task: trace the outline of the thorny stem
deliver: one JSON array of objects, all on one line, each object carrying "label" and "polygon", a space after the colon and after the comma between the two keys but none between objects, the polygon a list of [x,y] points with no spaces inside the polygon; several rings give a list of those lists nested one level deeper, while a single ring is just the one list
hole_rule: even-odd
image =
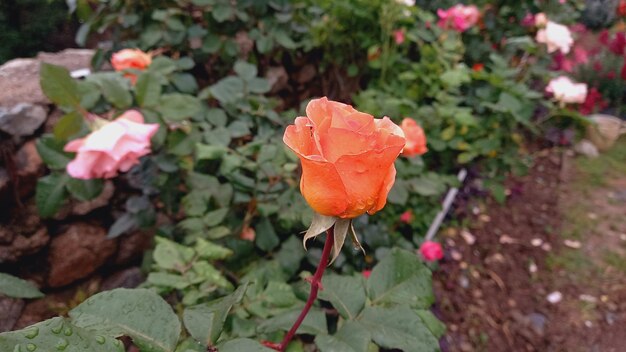
[{"label": "thorny stem", "polygon": [[310,282],[311,284],[311,290],[306,303],[299,316],[280,344],[265,343],[265,345],[278,351],[283,352],[285,350],[308,313],[316,299],[321,285],[321,280],[329,261],[330,254],[334,241],[334,226],[327,230],[327,234],[321,258],[316,270]]}]

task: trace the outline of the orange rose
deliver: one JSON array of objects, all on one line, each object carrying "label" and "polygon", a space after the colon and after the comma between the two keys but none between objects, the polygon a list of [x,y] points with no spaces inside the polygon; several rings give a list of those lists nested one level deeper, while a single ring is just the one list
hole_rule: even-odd
[{"label": "orange rose", "polygon": [[411,118],[404,118],[401,124],[401,127],[405,135],[406,139],[406,144],[404,149],[402,153],[405,156],[410,157],[420,155],[422,155],[428,151],[426,144],[426,137],[422,127],[418,124]]},{"label": "orange rose", "polygon": [[373,214],[384,207],[387,196],[395,180],[396,171],[393,163],[406,144],[403,131],[387,117],[375,119],[371,115],[357,111],[351,106],[337,102],[329,101],[326,97],[310,101],[306,109],[307,117],[296,117],[295,124],[287,127],[283,139],[287,146],[295,152],[301,160],[303,172],[300,184],[301,192],[308,203],[319,214],[347,219],[356,217],[365,213]]},{"label": "orange rose", "polygon": [[[143,70],[147,68],[151,63],[152,59],[151,55],[144,52],[138,49],[124,49],[113,54],[111,58],[111,63],[113,67],[116,71],[121,71],[131,69],[139,70]],[[136,80],[136,75],[132,73],[126,73],[124,76],[130,79],[134,84]]]}]

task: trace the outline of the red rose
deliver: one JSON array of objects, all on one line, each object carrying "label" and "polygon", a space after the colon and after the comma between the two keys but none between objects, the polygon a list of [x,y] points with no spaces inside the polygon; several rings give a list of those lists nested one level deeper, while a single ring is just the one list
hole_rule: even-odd
[{"label": "red rose", "polygon": [[431,241],[427,241],[422,244],[420,248],[420,252],[425,261],[435,261],[439,260],[443,258],[443,251],[441,246],[439,243]]}]

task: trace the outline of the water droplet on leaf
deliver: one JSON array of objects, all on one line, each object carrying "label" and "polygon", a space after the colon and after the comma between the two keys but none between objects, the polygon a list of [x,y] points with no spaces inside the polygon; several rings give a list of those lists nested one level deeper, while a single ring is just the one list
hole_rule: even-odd
[{"label": "water droplet on leaf", "polygon": [[26,349],[31,352],[35,351],[37,348],[38,347],[34,344],[30,343],[26,345]]},{"label": "water droplet on leaf", "polygon": [[37,327],[33,327],[33,328],[26,331],[25,336],[25,337],[29,339],[33,339],[33,338],[37,337],[38,333],[39,333],[39,329]]},{"label": "water droplet on leaf", "polygon": [[95,338],[97,343],[102,344],[103,344],[107,341],[106,340],[104,336],[96,336]]}]

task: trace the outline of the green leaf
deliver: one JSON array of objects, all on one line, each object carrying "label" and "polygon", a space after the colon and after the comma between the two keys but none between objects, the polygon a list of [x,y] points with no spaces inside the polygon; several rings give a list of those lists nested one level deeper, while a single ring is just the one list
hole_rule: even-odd
[{"label": "green leaf", "polygon": [[138,227],[137,218],[135,215],[127,212],[122,215],[113,223],[109,229],[107,234],[107,238],[110,239],[118,237],[123,234],[128,232]]},{"label": "green leaf", "polygon": [[365,305],[366,297],[363,278],[352,276],[341,276],[334,274],[330,274],[323,277],[322,282],[323,290],[320,291],[319,297],[323,300],[329,301],[342,317],[349,320],[355,319]]},{"label": "green leaf", "polygon": [[280,240],[274,229],[274,228],[269,219],[264,216],[258,223],[255,227],[256,235],[255,242],[257,246],[261,249],[265,251],[270,251],[280,244]]},{"label": "green leaf", "polygon": [[70,178],[66,175],[51,174],[41,178],[37,181],[35,200],[39,213],[42,218],[48,218],[54,216],[60,208],[64,201],[66,194],[65,187]]},{"label": "green leaf", "polygon": [[186,309],[183,314],[183,320],[185,326],[193,338],[200,342],[205,346],[213,346],[218,339],[221,333],[228,314],[234,305],[240,303],[243,298],[248,285],[247,282],[236,289],[236,291],[229,295],[209,303],[190,307]]},{"label": "green leaf", "polygon": [[258,342],[247,338],[239,338],[237,339],[231,340],[223,343],[219,345],[218,350],[221,352],[272,352],[275,351],[266,347],[265,347]]},{"label": "green leaf", "polygon": [[216,244],[208,241],[201,238],[196,239],[196,244],[194,248],[200,258],[211,260],[217,260],[224,259],[232,255],[233,251],[230,249]]},{"label": "green leaf", "polygon": [[370,334],[367,330],[364,325],[356,321],[348,321],[333,335],[327,335],[321,334],[316,336],[315,342],[321,352],[359,352],[368,351],[368,346],[371,340]]},{"label": "green leaf", "polygon": [[439,345],[438,341],[432,334],[424,324],[420,317],[408,306],[397,306],[392,308],[376,307],[366,307],[362,315],[359,320],[371,334],[373,340],[381,347],[389,349],[397,349],[407,352],[420,352],[439,351]]},{"label": "green leaf", "polygon": [[129,90],[130,89],[128,80],[117,74],[108,74],[106,75],[102,75],[97,81],[101,88],[105,99],[112,103],[116,107],[121,109],[129,107],[132,103],[132,96]]},{"label": "green leaf", "polygon": [[297,303],[297,298],[295,295],[291,286],[285,282],[277,281],[269,281],[269,282],[266,288],[262,293],[262,297],[264,297],[264,303],[276,307],[290,307]]},{"label": "green leaf", "polygon": [[229,212],[229,208],[221,208],[216,210],[208,212],[204,217],[203,220],[206,226],[209,227],[215,226],[221,223]]},{"label": "green leaf", "polygon": [[[280,314],[261,323],[258,327],[258,331],[262,333],[268,333],[281,330],[286,332],[290,329],[302,310],[299,307],[299,309]],[[321,334],[327,334],[326,316],[323,311],[315,308],[312,308],[302,323],[302,325],[298,328],[297,333],[314,335]]]},{"label": "green leaf", "polygon": [[156,247],[153,253],[153,257],[156,263],[160,268],[174,270],[180,270],[186,266],[193,258],[195,254],[193,249],[179,244],[162,237],[156,237]]},{"label": "green leaf", "polygon": [[178,93],[173,93],[169,94],[164,94],[159,101],[159,111],[163,117],[164,120],[168,122],[179,122],[187,118],[189,118],[199,113],[202,109],[202,104],[198,99],[192,96]]},{"label": "green leaf", "polygon": [[238,60],[234,66],[234,71],[239,77],[245,81],[249,81],[256,77],[258,73],[257,67],[254,65],[244,61]]},{"label": "green leaf", "polygon": [[388,195],[388,199],[389,203],[394,204],[401,205],[405,205],[409,198],[409,192],[406,181],[402,179],[397,179]]},{"label": "green leaf", "polygon": [[436,338],[441,338],[445,334],[446,328],[445,324],[437,319],[431,311],[427,310],[415,310],[415,312],[422,320],[426,326]]},{"label": "green leaf", "polygon": [[65,143],[55,138],[51,135],[43,135],[36,143],[36,148],[40,156],[44,162],[50,169],[59,170],[64,169],[71,160],[71,154],[63,151]]},{"label": "green leaf", "polygon": [[138,77],[135,87],[134,86],[137,101],[140,107],[148,107],[157,106],[161,93],[161,86],[159,78],[155,74],[150,71],[143,71]]},{"label": "green leaf", "polygon": [[370,278],[367,281],[367,287],[368,293],[373,305],[398,304],[405,304],[415,308],[428,308],[434,300],[434,297],[431,285],[431,272],[414,253],[395,248],[373,268]]},{"label": "green leaf", "polygon": [[234,14],[234,11],[233,7],[229,4],[217,4],[213,9],[211,13],[214,19],[218,22],[223,22],[227,20]]},{"label": "green leaf", "polygon": [[53,129],[53,133],[55,138],[60,141],[67,141],[70,137],[74,136],[80,132],[83,128],[83,118],[81,114],[75,111],[73,111],[61,117],[55,125]]},{"label": "green leaf", "polygon": [[103,180],[99,179],[94,179],[86,180],[71,178],[67,184],[67,189],[72,196],[77,199],[81,201],[88,201],[93,199],[100,195],[103,189],[104,185]]},{"label": "green leaf", "polygon": [[210,91],[213,97],[215,97],[220,103],[224,104],[228,104],[236,102],[244,97],[244,82],[241,78],[233,76],[229,76],[217,82],[217,83],[210,87]]},{"label": "green leaf", "polygon": [[101,335],[95,332],[75,326],[67,319],[60,317],[56,317],[30,326],[21,330],[4,333],[0,334],[0,350],[8,352],[12,351],[17,352],[25,351],[48,352],[82,352],[86,351],[93,352],[121,352],[125,351],[124,346],[121,342],[105,334]]},{"label": "green leaf", "polygon": [[191,94],[195,93],[198,89],[198,85],[193,75],[186,73],[180,73],[178,74],[174,74],[171,79],[172,82],[177,89],[179,91],[183,93]]},{"label": "green leaf", "polygon": [[263,78],[255,77],[256,78],[252,78],[248,83],[247,81],[247,87],[250,92],[258,94],[263,94],[269,92],[271,89],[271,85],[268,80]]},{"label": "green leaf", "polygon": [[82,80],[84,81],[77,81],[78,89],[79,93],[81,97],[81,105],[84,109],[89,110],[94,108],[99,101],[102,96],[101,90],[99,86],[94,82],[88,81]]},{"label": "green leaf", "polygon": [[3,294],[9,297],[18,298],[39,298],[45,295],[36,288],[33,284],[29,282],[8,274],[4,273],[0,273],[0,294]]},{"label": "green leaf", "polygon": [[181,332],[181,325],[179,320],[168,303],[152,291],[145,289],[127,289],[121,288],[110,291],[102,292],[92,296],[75,308],[70,311],[69,315],[75,325],[95,332],[117,337],[124,335],[131,337],[136,345],[143,351],[150,352],[171,352],[175,348]]},{"label": "green leaf", "polygon": [[290,236],[287,240],[282,242],[282,245],[279,251],[275,255],[281,266],[285,271],[293,275],[299,270],[301,261],[302,261],[306,254],[299,239],[295,236]]},{"label": "green leaf", "polygon": [[196,143],[196,160],[215,160],[223,158],[221,157],[229,150],[225,146],[217,145],[209,145],[200,143]]},{"label": "green leaf", "polygon": [[71,77],[68,70],[63,67],[53,65],[46,63],[41,63],[40,72],[40,84],[43,92],[51,101],[60,106],[78,108],[80,105],[80,95],[78,91],[77,84]]}]

